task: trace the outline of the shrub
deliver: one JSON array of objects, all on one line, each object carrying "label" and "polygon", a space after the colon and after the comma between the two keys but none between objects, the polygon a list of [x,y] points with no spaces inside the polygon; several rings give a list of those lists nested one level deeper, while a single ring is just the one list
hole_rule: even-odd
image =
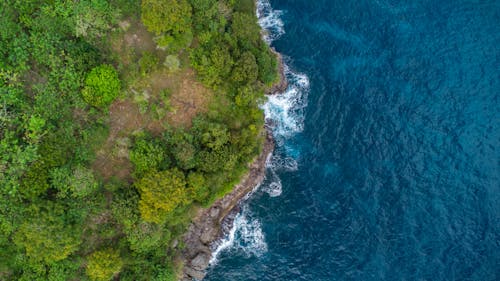
[{"label": "shrub", "polygon": [[89,277],[93,280],[100,281],[105,281],[110,280],[114,276],[120,272],[123,265],[123,262],[120,257],[119,253],[115,250],[109,249],[98,251],[91,254],[89,258],[86,272]]},{"label": "shrub", "polygon": [[167,67],[169,71],[174,72],[178,70],[180,66],[180,62],[178,57],[175,55],[168,55],[165,60],[164,65]]},{"label": "shrub", "polygon": [[184,32],[190,29],[191,15],[191,7],[186,0],[143,0],[141,12],[142,21],[148,30],[158,35],[167,32],[176,34]]},{"label": "shrub", "polygon": [[158,59],[153,53],[149,52],[144,52],[144,53],[139,61],[139,64],[141,75],[145,76],[146,75],[151,72],[155,70],[158,64]]},{"label": "shrub", "polygon": [[141,196],[139,203],[139,210],[143,219],[147,222],[162,223],[178,208],[187,205],[189,201],[188,195],[186,189],[186,181],[183,173],[176,169],[173,169],[160,172],[151,172],[134,184],[139,191]]},{"label": "shrub", "polygon": [[115,100],[119,93],[121,87],[121,83],[118,77],[118,73],[116,71],[112,66],[108,65],[101,65],[91,70],[87,76],[85,82],[85,86],[82,92],[83,97],[86,102],[91,105],[97,107],[104,108],[108,106]]}]

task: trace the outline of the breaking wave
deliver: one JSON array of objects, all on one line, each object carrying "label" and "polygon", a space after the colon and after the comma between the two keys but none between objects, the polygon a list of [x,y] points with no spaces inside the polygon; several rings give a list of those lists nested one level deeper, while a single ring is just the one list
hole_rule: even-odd
[{"label": "breaking wave", "polygon": [[292,72],[286,63],[284,65],[285,75],[288,81],[289,85],[286,92],[269,96],[267,102],[261,107],[264,111],[265,117],[273,131],[273,134],[280,145],[286,139],[303,130],[304,118],[304,110],[307,105],[307,95],[309,91],[309,78],[304,74]]},{"label": "breaking wave", "polygon": [[246,257],[255,256],[260,256],[267,251],[267,246],[260,222],[253,217],[247,206],[243,206],[242,211],[235,216],[233,223],[233,225],[228,234],[224,239],[220,241],[216,249],[212,254],[210,264],[213,265],[217,263],[219,254],[227,250],[242,252]]},{"label": "breaking wave", "polygon": [[[285,146],[285,140],[302,131],[304,124],[304,110],[307,105],[307,96],[309,92],[309,78],[304,74],[292,70],[289,66],[289,59],[284,59],[283,63],[284,73],[288,83],[288,87],[285,92],[268,96],[267,102],[262,106],[268,126],[272,129],[273,135],[275,140],[279,146]],[[265,182],[260,189],[272,197],[276,197],[282,195],[282,184],[277,172],[281,170],[290,171],[297,170],[297,161],[292,156],[275,153],[267,162],[268,171]],[[285,33],[283,22],[280,17],[283,13],[283,11],[272,9],[269,0],[260,0],[257,6],[257,15],[259,19],[259,23],[265,31],[264,36],[265,41],[270,44]]]},{"label": "breaking wave", "polygon": [[[289,85],[286,92],[269,96],[267,102],[262,106],[268,126],[272,129],[274,137],[278,145],[283,145],[286,139],[303,130],[304,116],[304,109],[307,104],[307,95],[309,91],[309,78],[304,74],[294,72],[284,61],[284,71]],[[247,205],[242,205],[242,211],[235,216],[232,226],[223,239],[216,244],[210,262],[211,266],[216,264],[221,253],[227,251],[238,251],[247,256],[259,256],[267,252],[267,246],[260,222],[253,217]],[[268,169],[265,181],[259,188],[273,197],[281,195],[282,191],[282,184],[277,171],[295,171],[298,167],[297,161],[292,157],[275,154],[269,156],[265,164]],[[272,9],[269,0],[262,0],[257,3],[257,13],[258,21],[263,30],[263,38],[269,45],[285,33],[284,24],[280,17],[284,12]]]},{"label": "breaking wave", "polygon": [[257,2],[257,6],[256,13],[258,20],[258,22],[261,27],[263,31],[263,37],[265,41],[269,44],[278,38],[285,33],[283,20],[282,22],[281,17],[283,12],[279,10],[273,10],[269,1],[270,0],[262,0]]}]

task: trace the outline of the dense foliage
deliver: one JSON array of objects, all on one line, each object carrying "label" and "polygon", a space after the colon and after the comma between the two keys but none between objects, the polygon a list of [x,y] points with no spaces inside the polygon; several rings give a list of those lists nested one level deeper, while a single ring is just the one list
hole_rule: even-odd
[{"label": "dense foliage", "polygon": [[[99,0],[63,1],[37,0],[30,1],[4,0],[0,4],[0,163],[0,280],[109,280],[116,277],[122,280],[175,280],[174,257],[182,247],[178,237],[186,230],[193,208],[207,205],[230,190],[247,169],[247,165],[259,152],[262,142],[263,115],[258,106],[263,98],[263,91],[277,79],[277,60],[261,39],[252,0]],[[131,77],[148,85],[151,73],[163,68],[172,73],[188,68],[194,69],[199,79],[213,93],[207,110],[200,113],[186,126],[174,126],[165,121],[161,130],[150,131],[144,127],[119,136],[110,130],[109,107],[117,102],[130,103],[140,101],[142,119],[149,114],[162,121],[170,109],[170,93],[164,90],[154,96],[147,92],[137,92],[130,81]],[[113,48],[112,38],[122,38],[127,29],[126,23],[142,20],[158,48],[149,53],[139,49],[128,58]],[[105,157],[98,158],[111,138],[116,143],[104,153],[123,155],[130,167],[125,176],[104,176]]]},{"label": "dense foliage", "polygon": [[111,104],[117,97],[121,88],[120,83],[117,72],[112,66],[108,65],[102,65],[97,67],[96,67],[89,72],[86,78],[84,87],[82,93],[84,100],[91,105],[97,107],[105,107]]}]

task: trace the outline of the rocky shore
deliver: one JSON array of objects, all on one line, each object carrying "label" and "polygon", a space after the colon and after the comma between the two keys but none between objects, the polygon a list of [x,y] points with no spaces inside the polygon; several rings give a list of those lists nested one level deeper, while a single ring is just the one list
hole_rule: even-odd
[{"label": "rocky shore", "polygon": [[205,270],[208,266],[211,258],[213,243],[222,238],[224,234],[222,226],[225,219],[232,211],[236,209],[241,200],[250,192],[263,181],[265,174],[267,157],[271,154],[274,148],[274,142],[271,136],[270,132],[266,132],[266,138],[262,152],[251,165],[249,171],[243,178],[239,184],[235,186],[232,192],[217,201],[208,209],[201,209],[195,217],[184,238],[184,242],[186,246],[182,254],[184,262],[183,275],[182,281],[202,280],[205,275]]},{"label": "rocky shore", "polygon": [[[272,133],[267,128],[265,131],[265,140],[261,154],[253,161],[249,167],[249,171],[235,187],[231,193],[216,201],[208,209],[200,209],[194,218],[187,232],[183,237],[184,244],[186,245],[182,253],[181,257],[183,264],[182,281],[202,280],[206,275],[205,271],[209,264],[211,257],[213,248],[216,242],[222,239],[225,234],[232,226],[234,215],[238,210],[238,206],[245,197],[256,187],[261,184],[264,179],[266,170],[266,162],[268,158],[272,153],[274,149],[274,141],[272,137]],[[283,92],[287,89],[288,85],[285,75],[284,66],[281,55],[273,49],[270,50],[277,56],[279,65],[279,81],[267,90],[268,95],[278,94]]]}]

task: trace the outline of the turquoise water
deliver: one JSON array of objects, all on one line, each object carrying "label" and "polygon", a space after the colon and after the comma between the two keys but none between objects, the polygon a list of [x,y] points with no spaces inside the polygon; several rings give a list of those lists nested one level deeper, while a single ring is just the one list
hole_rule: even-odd
[{"label": "turquoise water", "polygon": [[235,226],[220,248],[207,275],[208,281],[237,280],[462,280],[492,281],[500,278],[500,1],[469,1],[309,0],[262,0],[259,12],[261,25],[270,30],[267,40],[285,56],[291,86],[283,96],[273,98],[263,107],[267,117],[274,120],[274,131],[278,144],[275,154],[270,160],[266,180],[244,205],[235,222]]}]

